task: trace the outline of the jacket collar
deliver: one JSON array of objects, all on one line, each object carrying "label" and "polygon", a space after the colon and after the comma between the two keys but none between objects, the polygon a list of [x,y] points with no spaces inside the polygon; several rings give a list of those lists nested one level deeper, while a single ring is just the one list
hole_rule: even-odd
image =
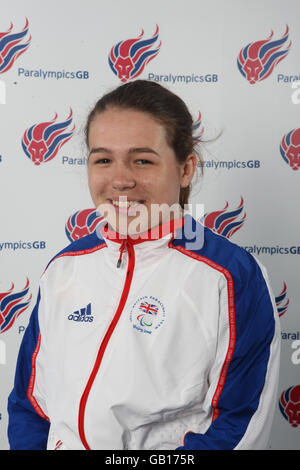
[{"label": "jacket collar", "polygon": [[184,224],[184,218],[177,218],[169,221],[158,225],[136,236],[128,236],[120,234],[109,228],[107,224],[102,225],[101,229],[101,233],[105,241],[109,240],[116,243],[123,244],[126,242],[130,244],[135,245],[146,242],[151,242],[165,238],[169,239],[174,236],[175,231],[181,228]]}]

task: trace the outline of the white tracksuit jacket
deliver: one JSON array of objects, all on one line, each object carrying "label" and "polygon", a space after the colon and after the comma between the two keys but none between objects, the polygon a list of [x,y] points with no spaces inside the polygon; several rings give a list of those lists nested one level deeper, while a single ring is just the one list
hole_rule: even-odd
[{"label": "white tracksuit jacket", "polygon": [[[42,276],[38,298],[20,348],[14,387],[9,397],[9,433],[10,449],[265,449],[267,444],[277,397],[280,339],[278,316],[264,268],[247,252],[226,239],[205,228],[203,248],[194,247],[186,230],[187,220],[191,221],[190,233],[204,228],[186,215],[184,226],[157,239],[118,241],[102,230],[102,239],[95,233],[74,242],[52,259]],[[121,266],[117,267],[121,249]]]}]

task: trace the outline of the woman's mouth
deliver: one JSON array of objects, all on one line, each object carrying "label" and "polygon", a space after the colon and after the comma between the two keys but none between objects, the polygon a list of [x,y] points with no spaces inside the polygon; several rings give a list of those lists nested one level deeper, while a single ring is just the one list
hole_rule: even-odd
[{"label": "woman's mouth", "polygon": [[111,199],[109,200],[110,202],[114,207],[117,212],[126,214],[131,215],[136,215],[136,210],[146,201],[140,200],[128,200],[125,196],[124,198],[123,196],[118,199]]}]

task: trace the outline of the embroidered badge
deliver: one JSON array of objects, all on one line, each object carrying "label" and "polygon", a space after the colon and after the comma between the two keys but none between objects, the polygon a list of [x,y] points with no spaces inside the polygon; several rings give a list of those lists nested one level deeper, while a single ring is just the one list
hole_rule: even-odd
[{"label": "embroidered badge", "polygon": [[130,312],[130,320],[134,329],[144,333],[151,334],[160,327],[163,323],[165,319],[165,308],[160,300],[153,296],[144,296],[137,299],[137,300],[133,305]]}]

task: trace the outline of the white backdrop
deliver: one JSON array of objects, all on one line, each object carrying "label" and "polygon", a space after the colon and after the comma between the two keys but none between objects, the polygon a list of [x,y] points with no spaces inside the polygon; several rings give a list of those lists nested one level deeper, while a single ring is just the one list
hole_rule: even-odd
[{"label": "white backdrop", "polygon": [[[187,103],[196,121],[201,112],[201,121],[195,131],[195,137],[202,135],[203,143],[204,175],[195,186],[191,203],[204,203],[208,224],[214,222],[212,228],[253,253],[267,268],[278,306],[282,331],[281,374],[269,449],[300,449],[300,418],[295,418],[300,406],[300,301],[299,280],[300,240],[299,202],[300,190],[300,71],[299,66],[300,44],[300,5],[298,0],[213,0],[163,1],[113,0],[109,3],[101,0],[53,0],[49,3],[33,0],[3,0],[1,6],[0,44],[0,284],[0,449],[7,449],[7,398],[12,387],[17,353],[36,297],[39,278],[48,261],[69,242],[66,227],[69,217],[79,211],[93,208],[87,185],[83,131],[86,116],[98,97],[121,82],[110,66],[108,60],[112,47],[121,41],[137,37],[144,31],[143,40],[152,38],[158,26],[158,37],[148,50],[155,56],[136,77],[158,81],[180,95]],[[71,121],[60,135],[70,139],[56,148],[58,152],[37,166],[34,162],[34,150],[25,152],[23,145],[50,146],[40,126],[24,134],[32,126],[54,120],[57,112],[56,124],[65,122],[72,109]],[[253,84],[240,70],[237,63],[239,57],[243,67],[265,67],[266,76],[256,74]],[[91,225],[83,215],[77,221],[81,226],[81,234]],[[222,223],[213,213],[224,209]],[[294,130],[294,134],[286,138],[281,152],[280,147],[283,137]],[[287,154],[293,159],[294,169],[289,163]],[[50,127],[47,134],[55,141]],[[11,302],[20,297],[14,308]],[[127,48],[123,41],[122,52]],[[289,420],[286,408],[290,410]]]}]

